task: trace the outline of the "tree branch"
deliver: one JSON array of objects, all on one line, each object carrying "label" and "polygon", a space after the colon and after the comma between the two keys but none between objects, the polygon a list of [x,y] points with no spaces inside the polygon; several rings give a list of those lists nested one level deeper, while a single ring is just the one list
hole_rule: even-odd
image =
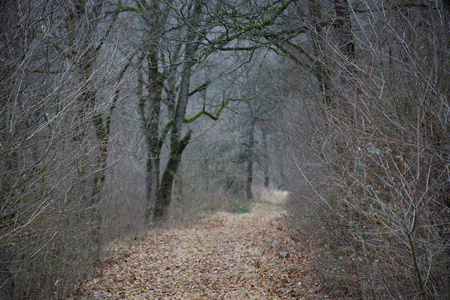
[{"label": "tree branch", "polygon": [[236,99],[229,97],[226,101],[222,103],[217,112],[215,115],[212,113],[206,110],[205,107],[195,115],[193,117],[184,119],[184,123],[190,123],[194,121],[200,117],[200,116],[205,115],[209,117],[213,120],[216,121],[218,120],[221,113],[226,106],[227,106],[230,101],[245,101],[254,99],[255,98],[240,99]]},{"label": "tree branch", "polygon": [[208,87],[211,82],[211,81],[208,80],[201,85],[194,89],[193,91],[189,92],[188,96],[190,97],[199,92],[204,90]]}]

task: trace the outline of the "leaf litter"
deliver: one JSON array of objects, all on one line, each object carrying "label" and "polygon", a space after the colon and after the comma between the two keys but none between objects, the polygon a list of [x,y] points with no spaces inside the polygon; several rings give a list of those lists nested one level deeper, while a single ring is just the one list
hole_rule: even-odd
[{"label": "leaf litter", "polygon": [[298,299],[319,299],[327,297],[317,295],[318,290],[313,279],[307,275],[311,265],[306,255],[298,244],[298,234],[287,224],[289,217],[283,210],[279,197],[273,197],[274,201],[265,201],[253,202],[251,213],[237,214],[221,212],[206,216],[182,228],[154,228],[139,239],[126,241],[116,241],[109,246],[108,256],[101,260],[99,276],[89,278],[73,289],[70,299]]}]

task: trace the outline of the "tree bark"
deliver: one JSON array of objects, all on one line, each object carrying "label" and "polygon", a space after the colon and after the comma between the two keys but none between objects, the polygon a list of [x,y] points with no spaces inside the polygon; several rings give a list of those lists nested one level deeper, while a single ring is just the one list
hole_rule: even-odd
[{"label": "tree bark", "polygon": [[154,211],[154,220],[157,222],[165,221],[171,201],[172,189],[176,174],[180,165],[182,154],[189,142],[191,137],[191,130],[179,141],[173,139],[170,152],[169,159],[161,179]]},{"label": "tree bark", "polygon": [[[162,145],[159,134],[159,126],[161,115],[161,110],[162,94],[165,76],[159,73],[158,68],[158,56],[156,51],[153,51],[147,55],[149,73],[146,87],[149,94],[148,99],[140,98],[140,107],[141,117],[143,124],[147,147],[146,178],[146,203],[145,220],[147,224],[152,221],[154,206],[157,200],[157,196],[159,187],[160,173],[160,161]],[[147,99],[148,103],[148,116],[146,116],[144,104]]]},{"label": "tree bark", "polygon": [[250,124],[249,137],[247,151],[247,171],[246,192],[246,197],[248,201],[251,201],[252,197],[252,188],[253,176],[254,146],[254,139],[255,123],[255,119],[253,113],[253,111],[250,104],[249,103],[250,113]]},{"label": "tree bark", "polygon": [[333,105],[333,98],[331,93],[332,89],[331,79],[329,74],[327,71],[326,63],[323,59],[323,55],[320,50],[322,48],[320,42],[324,37],[323,29],[319,22],[322,20],[322,15],[320,5],[317,0],[310,0],[310,7],[312,18],[316,21],[314,26],[315,32],[311,35],[313,35],[312,41],[313,51],[314,56],[320,60],[314,63],[315,67],[314,70],[314,74],[318,82],[320,89],[322,93],[322,104],[323,102],[327,108]]},{"label": "tree bark", "polygon": [[338,47],[341,51],[349,60],[353,60],[355,57],[355,46],[353,41],[352,26],[351,22],[349,5],[347,0],[334,0],[335,6],[336,18],[335,23],[336,31],[338,34]]},{"label": "tree bark", "polygon": [[[189,142],[191,137],[191,129],[182,139],[181,136],[185,119],[186,109],[190,96],[189,92],[192,73],[192,68],[195,63],[195,54],[199,46],[196,33],[191,31],[187,34],[184,52],[184,59],[186,62],[182,71],[180,87],[178,100],[174,108],[174,114],[171,121],[170,150],[169,159],[162,175],[158,190],[154,211],[154,221],[160,222],[166,219],[171,200],[172,192],[172,188],[176,174],[180,165],[182,154]],[[203,2],[199,0],[194,2],[194,7],[190,16],[191,22],[190,26],[196,29],[199,25]]]},{"label": "tree bark", "polygon": [[267,134],[266,130],[263,129],[262,132],[263,141],[264,155],[263,160],[264,160],[263,164],[264,170],[264,187],[268,188],[270,183],[270,177],[269,166],[270,168],[269,161],[269,157],[268,153],[269,153],[268,149]]}]

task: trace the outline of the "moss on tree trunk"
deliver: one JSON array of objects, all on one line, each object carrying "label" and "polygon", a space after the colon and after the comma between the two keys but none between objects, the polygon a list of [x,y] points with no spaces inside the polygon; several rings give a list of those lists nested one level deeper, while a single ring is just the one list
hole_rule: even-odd
[{"label": "moss on tree trunk", "polygon": [[158,191],[154,212],[154,219],[157,223],[165,220],[167,216],[169,206],[171,201],[172,189],[176,174],[180,165],[182,154],[189,142],[191,135],[191,131],[189,131],[181,140],[173,139],[172,142],[171,150],[168,162],[162,176],[160,185]]}]

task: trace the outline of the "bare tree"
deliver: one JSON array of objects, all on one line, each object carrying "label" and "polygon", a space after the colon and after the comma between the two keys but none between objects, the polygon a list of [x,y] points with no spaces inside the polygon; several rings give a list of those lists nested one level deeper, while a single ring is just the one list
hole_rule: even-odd
[{"label": "bare tree", "polygon": [[101,49],[113,20],[105,19],[103,1],[86,3],[79,1],[62,3],[57,1],[7,1],[2,4],[0,16],[3,30],[1,36],[1,131],[0,168],[1,202],[0,227],[2,280],[0,284],[2,297],[17,299],[46,297],[50,294],[60,298],[70,284],[85,271],[98,259],[100,237],[96,230],[101,222],[97,208],[105,178],[104,171],[106,167],[108,132],[110,124],[111,112],[116,98],[114,93],[110,94],[109,101],[101,102],[97,89],[111,83],[102,74],[113,74],[110,64],[100,68],[98,58],[102,56]]},{"label": "bare tree", "polygon": [[[443,142],[443,136],[448,135],[448,121],[445,116],[448,110],[448,88],[442,83],[448,80],[448,52],[445,46],[448,41],[449,12],[433,1],[420,4],[398,2],[381,3],[377,1],[358,3],[339,1],[319,3],[311,1],[308,6],[298,6],[296,14],[300,20],[310,12],[314,18],[304,25],[303,37],[312,36],[310,40],[289,37],[275,45],[303,67],[309,67],[316,79],[314,84],[324,100],[317,103],[315,110],[321,118],[314,127],[297,121],[302,113],[292,113],[287,138],[295,148],[302,148],[310,154],[310,159],[294,152],[290,153],[293,177],[306,182],[314,192],[317,201],[324,205],[310,204],[310,208],[316,207],[314,222],[324,224],[321,241],[328,246],[322,250],[329,255],[317,260],[325,266],[333,265],[323,273],[339,281],[341,292],[364,298],[397,298],[402,297],[439,298],[448,292],[444,271],[448,266],[448,235],[442,231],[448,212],[446,182],[448,178],[448,143]],[[315,134],[305,140],[306,128]],[[309,97],[305,91],[298,97]],[[311,211],[305,210],[306,216],[311,217]],[[327,13],[332,7],[334,15]]]},{"label": "bare tree", "polygon": [[[149,1],[144,4],[137,2],[120,10],[139,16],[140,22],[134,29],[142,34],[142,43],[137,43],[140,54],[138,62],[142,70],[137,81],[137,92],[141,121],[148,149],[146,167],[147,202],[146,215],[147,222],[164,220],[170,203],[173,183],[181,161],[182,154],[188,144],[192,133],[185,125],[193,122],[203,115],[216,120],[224,108],[233,99],[226,97],[213,113],[205,107],[191,117],[185,116],[190,99],[210,85],[213,80],[207,79],[191,89],[193,70],[217,51],[241,51],[252,52],[256,46],[241,46],[242,41],[250,38],[259,39],[253,35],[259,28],[270,25],[283,10],[287,7],[287,3],[278,4],[275,9],[269,9],[269,5],[262,5],[251,11],[237,10],[236,6],[223,1],[208,3],[200,1],[189,1],[185,3],[176,3],[160,1]],[[165,163],[161,163],[163,146],[168,145],[168,157]],[[246,23],[238,26],[235,19],[237,16]],[[244,7],[245,3],[240,3],[238,7]],[[258,19],[250,18],[258,15]]]}]

